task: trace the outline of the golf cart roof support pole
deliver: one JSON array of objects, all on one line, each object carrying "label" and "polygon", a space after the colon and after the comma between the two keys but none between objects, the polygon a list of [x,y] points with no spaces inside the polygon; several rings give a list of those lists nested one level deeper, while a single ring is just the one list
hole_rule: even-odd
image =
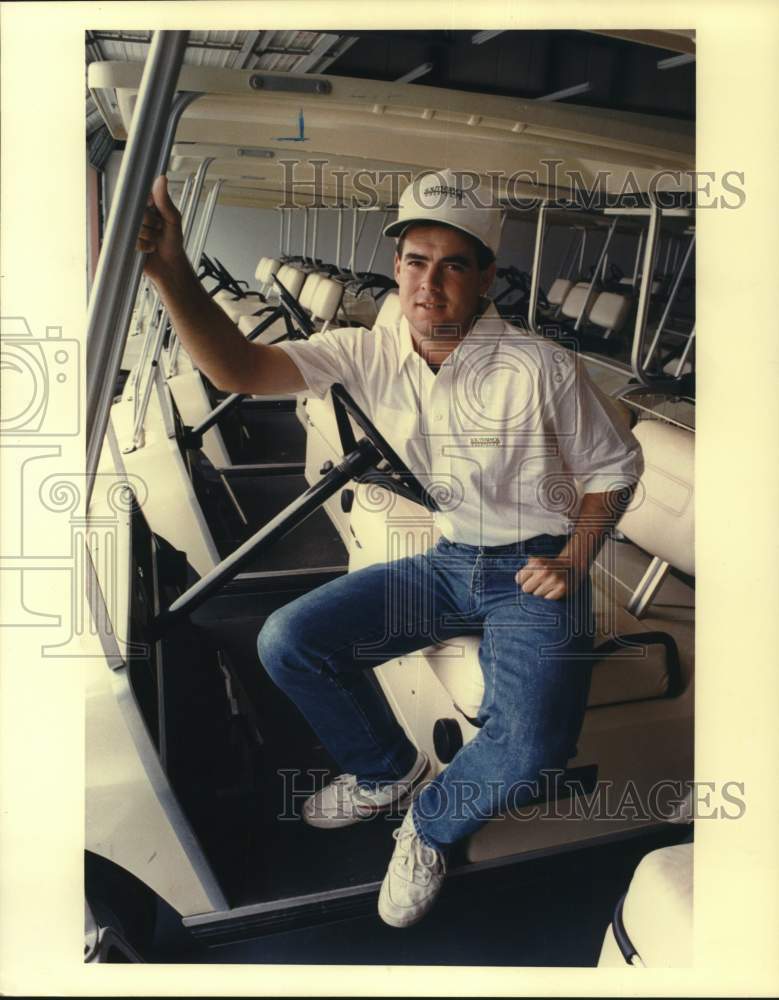
[{"label": "golf cart roof support pole", "polygon": [[678,263],[679,256],[681,249],[681,239],[676,239],[674,249],[673,259],[671,267],[672,272],[676,271]]},{"label": "golf cart roof support pole", "polygon": [[537,316],[538,292],[540,284],[541,264],[542,260],[546,226],[546,215],[548,207],[547,202],[542,202],[539,206],[536,230],[531,281],[530,298],[528,306],[528,320],[532,332],[537,333]]},{"label": "golf cart roof support pole", "polygon": [[358,276],[355,270],[357,247],[361,239],[367,219],[367,214],[364,213],[361,220],[358,225],[359,211],[356,205],[353,210],[352,240],[351,251],[351,256],[349,264],[349,269],[355,281],[359,280]]},{"label": "golf cart roof support pole", "polygon": [[343,457],[337,465],[287,506],[195,584],[183,593],[167,610],[160,613],[154,623],[156,629],[160,632],[191,613],[238,573],[257,553],[291,531],[317,510],[331,497],[341,490],[350,480],[366,471],[379,460],[380,456],[375,446],[366,438],[362,438],[351,453]]},{"label": "golf cart roof support pole", "polygon": [[335,266],[341,274],[341,248],[343,225],[343,217],[345,209],[341,204],[337,208],[337,223],[336,246]]},{"label": "golf cart roof support pole", "polygon": [[195,176],[189,201],[182,219],[183,241],[186,252],[190,254],[193,244],[193,235],[195,219],[202,192],[206,174],[215,157],[205,157],[199,166]]},{"label": "golf cart roof support pole", "polygon": [[[136,390],[142,374],[146,369],[149,354],[154,338],[154,331],[156,327],[154,320],[160,303],[159,293],[154,289],[152,300],[152,305],[141,354],[130,377],[130,385]],[[195,175],[191,173],[185,179],[180,196],[178,207],[180,212],[187,202]],[[138,409],[138,393],[134,390],[133,399],[134,403],[133,410],[134,419]]]},{"label": "golf cart roof support pole", "polygon": [[146,314],[150,299],[149,289],[150,285],[149,279],[144,275],[141,280],[139,288],[137,301],[135,327],[133,332],[130,336],[140,335]]},{"label": "golf cart roof support pole", "polygon": [[[223,184],[223,178],[215,181],[210,191],[201,216],[191,258],[195,269],[203,252],[213,218],[217,201]],[[177,373],[177,361],[181,344],[180,340],[174,331],[172,339],[173,342],[169,352],[168,371],[169,376]]]},{"label": "golf cart roof support pole", "polygon": [[[193,246],[195,235],[195,218],[197,214],[197,208],[200,202],[200,196],[203,192],[203,183],[209,168],[214,161],[214,156],[206,156],[198,167],[184,214],[181,221],[181,227],[184,240],[184,252],[191,264]],[[168,321],[168,310],[163,309],[160,318],[163,330]],[[173,347],[173,341],[177,338],[175,329],[171,335],[171,341],[168,348]],[[159,354],[155,358],[159,362]],[[156,334],[159,338],[159,328]],[[147,413],[144,409],[144,418]]]},{"label": "golf cart roof support pole", "polygon": [[[136,390],[142,372],[146,370],[149,353],[154,337],[155,324],[154,318],[157,314],[160,302],[159,292],[145,276],[141,284],[152,290],[151,305],[148,322],[144,336],[141,354],[133,369],[129,384]],[[187,203],[195,175],[191,173],[184,178],[184,182],[181,186],[177,208],[182,211]],[[134,391],[133,418],[138,411],[138,393]]]},{"label": "golf cart roof support pole", "polygon": [[[182,228],[184,232],[184,251],[190,263],[196,270],[200,261],[200,254],[197,249],[200,239],[200,235],[205,219],[205,209],[201,212],[199,223],[195,226],[198,207],[203,190],[203,183],[208,169],[214,161],[214,156],[205,158],[198,168],[193,183],[186,209],[182,218]],[[168,366],[166,372],[167,377],[172,374],[173,354],[173,348],[178,342],[176,331],[172,329],[168,349]],[[164,317],[167,321],[167,312]],[[182,197],[182,205],[185,203]]]},{"label": "golf cart roof support pole", "polygon": [[696,328],[697,327],[693,326],[678,363],[674,376],[678,378],[683,374],[683,369],[691,350],[695,338]]},{"label": "golf cart roof support pole", "polygon": [[384,228],[386,224],[389,213],[388,211],[384,211],[379,227],[366,270],[371,274]]},{"label": "golf cart roof support pole", "polygon": [[670,272],[670,262],[672,246],[673,242],[673,238],[670,233],[667,237],[667,243],[665,259],[664,266],[664,274],[668,275]]},{"label": "golf cart roof support pole", "polygon": [[199,265],[200,259],[210,226],[214,211],[216,198],[213,192],[219,192],[223,180],[219,179],[214,182],[208,193],[203,209],[198,218],[195,232],[191,241],[190,261],[196,270]]},{"label": "golf cart roof support pole", "polygon": [[562,278],[568,278],[572,269],[575,256],[575,246],[577,238],[576,230],[572,229],[566,249],[561,261],[558,276]]},{"label": "golf cart roof support pole", "polygon": [[661,211],[653,199],[650,205],[650,212],[644,251],[641,282],[639,292],[630,362],[633,375],[641,385],[648,386],[651,381],[642,363],[643,343],[647,322],[654,268],[654,263],[660,229]]},{"label": "golf cart roof support pole", "polygon": [[601,248],[600,255],[595,266],[587,293],[584,297],[581,308],[573,326],[574,329],[577,333],[584,317],[584,313],[587,307],[590,303],[592,293],[605,257],[608,251],[614,231],[617,227],[617,220],[615,219],[610,225],[605,239]]},{"label": "golf cart roof support pole", "polygon": [[292,209],[290,208],[285,209],[287,216],[287,231],[285,249],[285,258],[289,259],[291,250],[292,236]]},{"label": "golf cart roof support pole", "polygon": [[204,208],[193,255],[193,266],[197,267],[205,246],[210,230],[219,196],[224,182],[220,177],[214,183],[209,194],[208,199]]},{"label": "golf cart roof support pole", "polygon": [[578,274],[577,278],[582,275],[583,271],[585,254],[587,239],[587,229],[582,229],[582,237],[579,254],[579,259]]},{"label": "golf cart roof support pole", "polygon": [[303,242],[302,251],[302,258],[304,267],[308,263],[308,259],[307,255],[308,247],[309,217],[309,206],[305,205],[304,210]]},{"label": "golf cart roof support pole", "polygon": [[312,209],[313,216],[312,229],[312,262],[316,268],[317,257],[316,254],[317,249],[318,231],[319,208],[315,206]]},{"label": "golf cart roof support pole", "polygon": [[87,326],[87,390],[86,413],[87,445],[86,468],[86,503],[88,508],[113,398],[132,311],[143,269],[143,255],[136,250],[136,241],[152,181],[167,165],[176,125],[183,110],[198,95],[186,94],[174,95],[188,39],[188,31],[159,31],[154,33],[145,64],[105,236],[90,299]]},{"label": "golf cart roof support pole", "polygon": [[[167,309],[162,308],[155,332],[152,355],[147,376],[140,389],[141,397],[135,419],[132,440],[134,448],[141,447],[143,440],[143,426],[150,399],[154,381],[154,371],[160,360],[168,317]],[[196,207],[202,188],[204,179],[213,157],[203,159],[199,166],[194,181],[189,203],[182,222],[184,248],[189,248]]]},{"label": "golf cart roof support pole", "polygon": [[575,230],[575,245],[573,246],[569,264],[563,276],[566,280],[573,280],[574,270],[577,264],[577,256],[580,256],[581,244],[585,235],[577,227]]},{"label": "golf cart roof support pole", "polygon": [[279,241],[279,257],[283,256],[284,246],[284,212],[283,208],[279,208],[279,220],[280,224]]},{"label": "golf cart roof support pole", "polygon": [[690,260],[695,241],[695,236],[694,232],[691,236],[681,267],[677,273],[664,310],[654,334],[653,339],[644,359],[644,365],[647,366],[651,357],[657,346],[661,335],[669,316],[684,274]]},{"label": "golf cart roof support pole", "polygon": [[641,253],[644,239],[644,230],[640,229],[636,254],[634,263],[633,280],[633,288],[635,288],[638,278]]},{"label": "golf cart roof support pole", "polygon": [[353,206],[351,250],[348,267],[354,280],[358,280],[355,270],[355,264],[356,250],[358,239],[357,231],[358,221],[358,211],[356,206]]}]

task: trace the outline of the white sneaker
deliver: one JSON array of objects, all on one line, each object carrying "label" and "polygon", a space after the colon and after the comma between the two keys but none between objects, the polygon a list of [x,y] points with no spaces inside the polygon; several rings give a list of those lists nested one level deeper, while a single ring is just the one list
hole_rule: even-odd
[{"label": "white sneaker", "polygon": [[442,886],[446,870],[446,861],[441,853],[425,844],[417,834],[414,824],[411,810],[409,810],[399,828],[392,833],[397,843],[380,891],[378,906],[379,915],[384,922],[395,927],[407,927],[421,920],[433,905]]},{"label": "white sneaker", "polygon": [[415,789],[428,770],[430,760],[421,750],[413,767],[402,779],[385,785],[380,790],[373,790],[359,784],[354,774],[340,775],[318,792],[309,797],[303,804],[302,817],[307,824],[320,828],[337,828],[351,825],[391,809],[407,807]]}]

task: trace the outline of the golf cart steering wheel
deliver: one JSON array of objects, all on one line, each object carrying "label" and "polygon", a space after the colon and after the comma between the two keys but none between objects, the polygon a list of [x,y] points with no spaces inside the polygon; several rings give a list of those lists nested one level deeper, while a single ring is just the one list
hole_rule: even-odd
[{"label": "golf cart steering wheel", "polygon": [[345,455],[353,450],[356,445],[352,428],[348,418],[352,418],[386,463],[385,469],[375,468],[356,477],[358,481],[378,484],[415,502],[434,512],[440,509],[437,499],[407,466],[385,438],[342,385],[337,383],[330,387],[341,444]]}]

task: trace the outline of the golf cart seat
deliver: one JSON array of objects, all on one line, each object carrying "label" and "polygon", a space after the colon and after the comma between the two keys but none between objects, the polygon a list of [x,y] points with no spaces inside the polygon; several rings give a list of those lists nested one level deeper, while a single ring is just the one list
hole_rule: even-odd
[{"label": "golf cart seat", "polygon": [[551,307],[556,307],[561,306],[573,286],[573,281],[558,276],[553,282],[547,294],[547,299]]},{"label": "golf cart seat", "polygon": [[617,904],[612,922],[606,932],[598,964],[598,968],[626,966],[664,968],[689,967],[693,962],[693,845],[690,841],[650,852],[641,861],[636,869],[627,892]]}]

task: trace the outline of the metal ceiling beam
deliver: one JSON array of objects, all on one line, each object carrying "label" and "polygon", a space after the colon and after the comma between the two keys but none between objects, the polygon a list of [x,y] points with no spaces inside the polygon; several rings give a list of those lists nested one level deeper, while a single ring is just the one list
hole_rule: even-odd
[{"label": "metal ceiling beam", "polygon": [[478,32],[472,35],[471,40],[472,44],[477,45],[482,44],[503,33],[503,29],[499,30],[487,30]]},{"label": "metal ceiling beam", "polygon": [[695,53],[696,45],[694,33],[689,34],[683,31],[645,30],[600,30],[591,33],[609,36],[636,43],[682,53]]},{"label": "metal ceiling beam", "polygon": [[591,84],[588,82],[583,84],[577,85],[554,92],[537,98],[538,101],[545,102],[551,102],[578,95],[588,93],[591,89]]},{"label": "metal ceiling beam", "polygon": [[356,35],[341,39],[341,43],[336,46],[335,50],[325,57],[321,62],[318,68],[318,73],[324,73],[329,66],[338,59],[353,45],[358,41],[359,36]]},{"label": "metal ceiling beam", "polygon": [[241,47],[236,53],[232,61],[232,67],[236,69],[248,68],[247,64],[254,54],[254,47],[260,36],[260,30],[246,32],[246,37]]},{"label": "metal ceiling beam", "polygon": [[409,83],[429,73],[434,68],[434,64],[430,61],[425,63],[421,64],[402,76],[396,79],[395,82],[400,83]]},{"label": "metal ceiling beam", "polygon": [[324,33],[311,49],[309,53],[300,60],[295,66],[295,72],[300,73],[312,72],[323,57],[324,58],[333,46],[338,41],[340,36],[336,34]]},{"label": "metal ceiling beam", "polygon": [[692,53],[685,53],[657,61],[657,69],[664,70],[695,62],[696,56]]}]

